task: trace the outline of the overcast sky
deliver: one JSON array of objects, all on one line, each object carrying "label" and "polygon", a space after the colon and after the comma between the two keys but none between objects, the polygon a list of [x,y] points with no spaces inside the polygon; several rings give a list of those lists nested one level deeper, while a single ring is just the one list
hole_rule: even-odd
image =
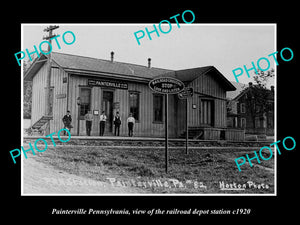
[{"label": "overcast sky", "polygon": [[[76,41],[71,45],[64,44],[60,36],[58,39],[61,47],[59,50],[53,40],[53,51],[110,60],[110,52],[114,51],[114,57],[115,61],[132,63],[147,66],[149,56],[152,60],[152,66],[162,68],[175,70],[192,68],[213,65],[230,81],[236,81],[231,71],[238,67],[242,67],[246,64],[250,69],[252,60],[255,64],[258,59],[276,51],[276,30],[274,24],[180,24],[180,28],[177,27],[176,23],[172,24],[172,30],[167,34],[160,33],[160,37],[157,37],[156,32],[151,34],[152,40],[148,39],[147,35],[142,39],[140,39],[141,45],[138,44],[134,36],[134,32],[148,28],[150,32],[153,28],[153,24],[130,24],[126,25],[120,24],[52,24],[61,26],[53,32],[61,35],[66,31],[72,31],[76,37]],[[47,34],[42,30],[50,24],[23,24],[23,41],[21,50],[25,51],[27,47],[29,51],[34,50],[33,45],[39,46],[40,43]],[[244,75],[238,78],[241,83],[247,83],[253,80]],[[274,59],[270,58],[271,68],[275,68]],[[162,29],[168,31],[168,25]],[[262,60],[261,67],[265,66]],[[71,36],[66,34],[66,38]],[[155,23],[157,27],[159,23]],[[254,74],[251,70],[250,74]]]}]

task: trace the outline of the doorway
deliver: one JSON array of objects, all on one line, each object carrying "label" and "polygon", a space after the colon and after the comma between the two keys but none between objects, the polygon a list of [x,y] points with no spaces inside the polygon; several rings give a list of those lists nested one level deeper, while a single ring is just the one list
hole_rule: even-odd
[{"label": "doorway", "polygon": [[102,110],[100,111],[105,111],[105,114],[107,118],[105,128],[105,133],[108,132],[112,132],[113,128],[113,91],[103,91],[102,106]]},{"label": "doorway", "polygon": [[209,99],[200,99],[200,105],[199,110],[200,108],[200,124],[204,126],[210,126],[208,127],[214,126],[214,101]]}]

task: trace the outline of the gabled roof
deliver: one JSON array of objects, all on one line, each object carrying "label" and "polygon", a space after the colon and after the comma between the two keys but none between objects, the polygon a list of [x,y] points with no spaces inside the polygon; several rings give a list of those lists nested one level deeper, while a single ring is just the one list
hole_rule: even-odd
[{"label": "gabled roof", "polygon": [[269,89],[257,88],[255,88],[259,86],[257,85],[253,85],[251,86],[247,85],[246,88],[241,91],[238,95],[233,98],[233,100],[237,101],[242,97],[252,90],[255,89],[257,94],[258,90],[261,94],[262,92],[266,94],[266,98],[269,100],[274,100],[274,93],[273,91]]},{"label": "gabled roof", "polygon": [[229,80],[228,80],[223,76],[221,72],[220,72],[213,66],[206,66],[204,67],[200,67],[188,69],[173,71],[163,74],[163,76],[176,78],[184,82],[188,83],[205,74],[209,74],[215,78],[223,86],[226,91],[232,91],[236,90],[236,89]]},{"label": "gabled roof", "polygon": [[[127,63],[100,59],[82,56],[80,56],[62,53],[52,52],[51,57],[53,64],[52,66],[58,66],[66,72],[68,73],[81,75],[102,76],[109,76],[117,78],[136,80],[147,82],[158,76],[172,76],[184,82],[191,82],[201,75],[209,73],[211,75],[219,81],[227,91],[235,90],[235,87],[213,66],[200,67],[176,71],[172,70],[153,67],[149,68],[145,66]],[[31,80],[42,66],[46,63],[47,55],[41,55],[41,57],[36,59],[24,75],[24,80]]]},{"label": "gabled roof", "polygon": [[[51,59],[63,69],[67,72],[72,73],[79,73],[81,72],[87,74],[103,73],[110,74],[115,74],[129,76],[133,78],[135,77],[139,77],[151,79],[155,76],[168,72],[173,71],[171,70],[152,67],[150,68],[144,66],[128,63],[106,60],[94,58],[74,55],[62,53],[52,52],[51,55]],[[28,70],[23,78],[30,80],[45,62],[38,62],[43,60],[48,57],[42,54],[41,57],[36,60]]]}]

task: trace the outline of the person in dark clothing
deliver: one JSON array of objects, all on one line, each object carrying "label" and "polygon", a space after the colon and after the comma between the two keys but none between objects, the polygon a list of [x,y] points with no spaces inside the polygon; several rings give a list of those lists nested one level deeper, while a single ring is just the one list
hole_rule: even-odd
[{"label": "person in dark clothing", "polygon": [[[72,119],[71,115],[69,110],[68,110],[66,115],[63,117],[62,121],[64,124],[64,128],[68,129],[71,133],[71,129],[73,126],[71,125]],[[66,131],[64,131],[64,135],[66,135]]]},{"label": "person in dark clothing", "polygon": [[121,119],[119,113],[120,112],[116,112],[116,114],[113,120],[115,126],[115,130],[114,132],[115,136],[119,136],[120,131]]}]

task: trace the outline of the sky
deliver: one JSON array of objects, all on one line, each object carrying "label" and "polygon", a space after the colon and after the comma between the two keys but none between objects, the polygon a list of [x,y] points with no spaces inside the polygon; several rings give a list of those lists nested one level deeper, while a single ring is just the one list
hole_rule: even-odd
[{"label": "sky", "polygon": [[[40,24],[22,24],[22,29],[21,52],[27,48],[29,52],[34,50],[34,45],[38,48],[39,44],[43,41],[43,36],[49,35],[42,30],[50,25],[57,25],[60,27],[53,32],[61,36],[56,39],[60,42],[61,49],[52,41],[53,49],[52,51],[77,55],[110,60],[110,52],[114,51],[114,61],[124,62],[148,66],[147,58],[151,58],[151,66],[161,68],[175,70],[186,69],[205,66],[215,66],[229,81],[235,81],[232,70],[245,65],[250,69],[252,60],[256,65],[258,58],[265,57],[270,60],[271,66],[276,71],[276,66],[272,57],[267,56],[276,51],[276,25],[270,24],[180,24],[180,28],[174,23],[170,32],[166,34],[159,31],[157,23],[149,24]],[[70,45],[66,45],[62,39],[62,35],[67,31],[72,31],[76,38],[75,42]],[[239,83],[248,83],[253,81],[252,75],[254,70],[250,71],[251,78],[247,77],[245,72],[239,79]],[[142,29],[145,33],[145,37],[140,40],[140,46],[137,42],[134,33]],[[149,31],[153,31],[153,24],[157,27],[160,37],[154,32],[151,34],[152,40],[148,39],[145,29],[147,27]],[[161,28],[165,31],[169,30],[169,25],[164,24]],[[70,34],[66,34],[66,40],[71,41],[72,39]],[[266,68],[265,61],[261,61],[261,67]],[[45,48],[48,44],[42,44]]]}]

